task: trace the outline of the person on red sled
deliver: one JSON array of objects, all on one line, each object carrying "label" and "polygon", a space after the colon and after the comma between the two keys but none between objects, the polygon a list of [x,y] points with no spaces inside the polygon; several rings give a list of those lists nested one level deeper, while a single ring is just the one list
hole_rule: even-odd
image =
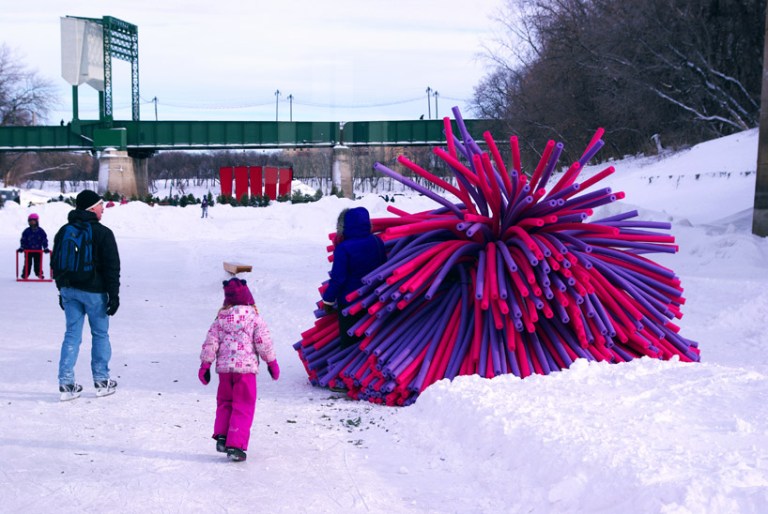
[{"label": "person on red sled", "polygon": [[[21,278],[26,280],[32,271],[40,279],[44,278],[42,267],[42,255],[39,251],[41,250],[46,253],[49,253],[47,234],[39,225],[39,216],[35,213],[31,213],[28,217],[28,226],[22,233],[20,241],[20,246],[17,252],[25,254],[24,265]],[[38,250],[33,252],[25,252],[25,250]]]}]

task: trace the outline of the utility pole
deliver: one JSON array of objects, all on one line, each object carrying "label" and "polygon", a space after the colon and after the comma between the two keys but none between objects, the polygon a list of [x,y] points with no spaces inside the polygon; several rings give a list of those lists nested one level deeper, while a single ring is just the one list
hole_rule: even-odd
[{"label": "utility pole", "polygon": [[439,92],[434,90],[433,95],[435,102],[435,119],[439,119],[438,106],[438,102]]},{"label": "utility pole", "polygon": [[158,121],[158,117],[157,104],[158,100],[156,96],[152,99],[152,101],[154,104],[154,106],[155,120]]},{"label": "utility pole", "polygon": [[289,121],[293,122],[292,121],[292,104],[293,96],[294,95],[290,94],[286,97],[289,101]]},{"label": "utility pole", "polygon": [[428,112],[428,119],[431,119],[431,103],[430,94],[432,90],[429,86],[426,89],[427,98]]},{"label": "utility pole", "polygon": [[276,123],[278,120],[278,100],[281,93],[280,93],[279,89],[275,91],[276,101]]},{"label": "utility pole", "polygon": [[768,9],[766,9],[766,16],[761,95],[761,106],[758,141],[757,170],[752,229],[753,234],[764,237],[768,235]]}]

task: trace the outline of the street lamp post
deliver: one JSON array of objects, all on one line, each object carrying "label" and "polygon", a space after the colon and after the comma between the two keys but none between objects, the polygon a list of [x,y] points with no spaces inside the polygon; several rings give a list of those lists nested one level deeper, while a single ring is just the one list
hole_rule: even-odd
[{"label": "street lamp post", "polygon": [[276,101],[276,123],[278,120],[278,100],[281,93],[280,93],[279,89],[275,91]]},{"label": "street lamp post", "polygon": [[292,121],[292,104],[293,96],[294,95],[290,94],[286,97],[289,101],[289,121],[293,122]]},{"label": "street lamp post", "polygon": [[434,101],[435,99],[435,119],[439,119],[438,108],[438,102],[439,92],[435,90],[433,93]]},{"label": "street lamp post", "polygon": [[431,109],[430,96],[432,89],[428,86],[426,89],[427,98],[428,112],[428,119],[431,119]]}]

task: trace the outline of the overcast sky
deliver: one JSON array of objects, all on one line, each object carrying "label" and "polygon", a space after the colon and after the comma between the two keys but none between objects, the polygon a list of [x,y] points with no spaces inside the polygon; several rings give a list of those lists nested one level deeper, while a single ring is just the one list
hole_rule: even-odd
[{"label": "overcast sky", "polygon": [[[5,43],[30,68],[52,81],[60,90],[60,106],[51,116],[50,123],[72,119],[71,87],[61,76],[60,17],[73,16],[96,18],[112,16],[138,26],[141,120],[155,120],[155,102],[158,120],[255,120],[306,121],[338,121],[434,118],[449,115],[451,106],[458,105],[467,118],[471,116],[466,107],[476,85],[488,71],[488,61],[482,57],[484,46],[491,46],[499,25],[492,19],[505,0],[333,0],[291,0],[266,2],[261,0],[134,0],[130,2],[25,0],[4,3],[0,24],[0,43]],[[115,119],[130,119],[130,64],[113,59],[113,98]],[[93,89],[83,84],[79,89],[80,119],[95,119],[98,115],[97,95]],[[427,96],[427,87],[438,92],[437,109],[434,95]]]}]

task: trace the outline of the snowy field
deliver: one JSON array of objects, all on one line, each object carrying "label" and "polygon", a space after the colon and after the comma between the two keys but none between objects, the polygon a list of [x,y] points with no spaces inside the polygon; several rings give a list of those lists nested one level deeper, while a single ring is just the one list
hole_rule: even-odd
[{"label": "snowy field", "polygon": [[[276,203],[266,208],[212,207],[208,219],[200,219],[200,208],[151,207],[135,202],[105,210],[103,222],[116,233],[123,266],[120,311],[111,319],[112,375],[119,383],[117,395],[96,399],[90,381],[88,329],[75,372],[87,389],[76,402],[59,403],[56,374],[65,321],[52,283],[17,283],[14,278],[14,255],[29,212],[37,212],[51,240],[70,209],[60,202],[24,208],[12,203],[0,212],[0,295],[3,307],[0,311],[0,512],[82,512],[531,513],[768,513],[768,242],[750,234],[758,132],[752,130],[661,158],[629,159],[614,163],[618,171],[602,184],[627,192],[627,199],[606,209],[610,213],[638,208],[645,219],[670,220],[681,252],[654,257],[680,275],[686,299],[681,334],[700,343],[702,363],[690,364],[643,359],[620,365],[580,362],[564,372],[524,379],[463,377],[434,384],[409,408],[390,408],[352,401],[311,386],[292,346],[312,324],[317,291],[329,268],[325,248],[339,210],[354,204],[367,207],[374,217],[385,216],[388,203],[373,193],[353,201],[329,197],[311,205]],[[246,275],[260,310],[271,329],[283,375],[274,383],[263,369],[248,461],[234,464],[215,451],[211,436],[215,406],[215,382],[204,388],[197,380],[200,346],[221,301],[222,261],[253,263],[255,272]],[[396,206],[413,212],[436,206],[424,197],[396,197]],[[23,191],[22,201],[44,195],[43,191]],[[581,178],[604,168],[587,168]]]}]

